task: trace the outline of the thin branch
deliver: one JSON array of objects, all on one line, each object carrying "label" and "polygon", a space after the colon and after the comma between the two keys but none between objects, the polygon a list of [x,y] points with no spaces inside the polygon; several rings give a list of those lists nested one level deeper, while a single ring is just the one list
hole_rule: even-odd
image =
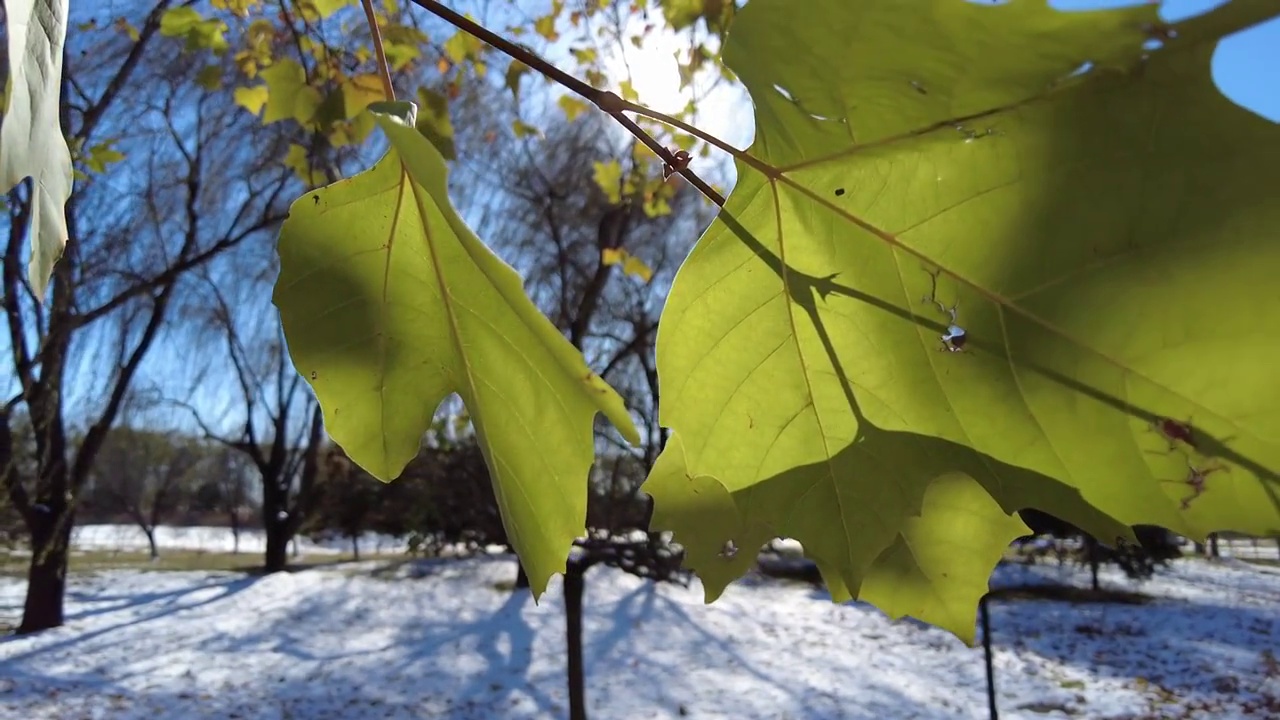
[{"label": "thin branch", "polygon": [[[108,82],[101,96],[83,112],[77,134],[79,138],[86,139],[91,136],[96,126],[103,118],[108,108],[123,88],[137,66],[151,37],[159,31],[161,19],[173,0],[160,0],[148,15],[138,33],[138,40],[134,43],[125,59],[116,73]],[[190,6],[193,2],[187,1],[182,6]]]},{"label": "thin branch", "polygon": [[362,4],[370,31],[380,76],[385,96],[388,101],[395,101],[395,94],[390,74],[390,68],[385,53],[381,34],[371,0],[362,0]]},{"label": "thin branch", "polygon": [[[460,29],[465,31],[542,74],[595,105],[614,119],[715,204],[722,207],[726,201],[723,196],[677,159],[671,151],[663,146],[646,131],[625,115],[624,111],[640,112],[639,108],[652,117],[660,114],[625,101],[614,92],[598,89],[560,69],[525,46],[513,43],[434,0],[410,0],[415,4]],[[737,158],[750,162],[749,156],[725,143],[716,145],[730,152]],[[705,139],[713,136],[682,123],[685,131]]]}]

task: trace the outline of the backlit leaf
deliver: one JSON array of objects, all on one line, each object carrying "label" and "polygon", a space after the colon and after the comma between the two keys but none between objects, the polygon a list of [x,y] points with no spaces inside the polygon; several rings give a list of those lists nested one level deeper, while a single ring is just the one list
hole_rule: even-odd
[{"label": "backlit leaf", "polygon": [[[1057,12],[1040,0],[988,5],[950,0],[808,0],[800,16],[791,0],[751,0],[735,19],[723,56],[753,95],[757,135],[727,206],[678,272],[664,312],[657,345],[662,421],[681,441],[684,477],[716,479],[732,500],[750,542],[779,535],[800,539],[834,587],[875,600],[890,614],[917,613],[971,638],[974,600],[994,561],[993,548],[1018,531],[1006,513],[1029,506],[1045,510],[1112,540],[1129,524],[1155,523],[1195,537],[1226,528],[1265,536],[1280,531],[1280,347],[1280,304],[1273,302],[1280,206],[1268,195],[1280,155],[1280,128],[1228,101],[1214,86],[1209,66],[1219,38],[1280,14],[1269,0],[1238,0],[1179,25],[1159,50],[1143,49],[1158,19],[1154,6],[1099,12]],[[658,516],[685,517],[683,544],[705,553],[723,543],[678,484],[659,480],[653,487]],[[961,544],[979,537],[944,508],[958,503],[959,474],[981,485],[1003,512],[986,511],[980,553]],[[1193,421],[1197,446],[1173,442],[1154,429],[1162,417]],[[1191,470],[1221,465],[1200,496],[1188,501]],[[940,549],[905,554],[902,539]],[[956,329],[965,352],[943,352]]]},{"label": "backlit leaf", "polygon": [[432,143],[446,160],[456,160],[456,153],[454,141],[454,131],[449,112],[448,99],[443,95],[426,87],[421,87],[417,92],[418,108],[416,123],[417,130]]},{"label": "backlit leaf", "polygon": [[382,480],[392,480],[416,454],[438,406],[451,392],[462,396],[489,468],[505,527],[528,572],[535,595],[541,595],[551,574],[563,571],[572,540],[584,533],[588,472],[594,460],[593,418],[603,412],[632,443],[639,437],[621,400],[524,294],[521,278],[473,235],[448,202],[445,159],[416,129],[413,104],[377,103],[368,109],[391,143],[390,151],[369,171],[307,194],[294,203],[279,238],[280,272],[275,294],[294,364],[310,383],[322,405],[327,430],[354,461]]}]

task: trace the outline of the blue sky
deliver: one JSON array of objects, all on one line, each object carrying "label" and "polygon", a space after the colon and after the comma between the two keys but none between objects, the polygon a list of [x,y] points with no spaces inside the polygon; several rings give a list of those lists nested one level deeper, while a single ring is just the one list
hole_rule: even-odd
[{"label": "blue sky", "polygon": [[[1235,102],[1275,122],[1280,123],[1280,20],[1271,20],[1222,41],[1214,57],[1213,70],[1215,81],[1223,93]],[[1224,4],[1225,0],[1170,0],[1161,5],[1161,14],[1167,22],[1175,22],[1207,11]],[[1134,0],[1053,0],[1050,4],[1056,8],[1076,10],[1129,6],[1142,3]]]}]

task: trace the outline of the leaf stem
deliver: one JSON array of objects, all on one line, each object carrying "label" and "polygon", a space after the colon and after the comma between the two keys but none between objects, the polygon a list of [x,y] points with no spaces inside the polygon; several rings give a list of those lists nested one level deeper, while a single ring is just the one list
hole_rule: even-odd
[{"label": "leaf stem", "polygon": [[[686,166],[681,167],[674,154],[626,115],[627,110],[665,122],[706,141],[740,159],[746,158],[746,154],[713,136],[674,118],[626,101],[613,92],[596,88],[557,67],[527,47],[508,40],[435,0],[410,0],[416,5],[499,50],[513,59],[521,62],[595,105],[611,116],[630,133],[681,175],[712,202],[721,207],[725,204],[725,198]],[[367,7],[370,0],[364,0]]]},{"label": "leaf stem", "polygon": [[395,101],[395,94],[391,78],[389,64],[386,57],[382,39],[371,0],[362,0],[362,5],[370,31],[381,81],[386,100]]}]

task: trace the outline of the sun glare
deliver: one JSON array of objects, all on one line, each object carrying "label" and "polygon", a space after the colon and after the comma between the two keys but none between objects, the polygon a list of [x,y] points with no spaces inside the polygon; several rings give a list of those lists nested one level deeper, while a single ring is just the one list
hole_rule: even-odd
[{"label": "sun glare", "polygon": [[[683,109],[691,99],[697,102],[696,126],[742,149],[750,143],[753,132],[753,121],[749,97],[740,85],[720,78],[717,70],[703,69],[689,86],[681,88],[677,53],[688,53],[689,36],[669,31],[651,9],[650,21],[657,28],[645,35],[643,46],[639,48],[628,42],[607,57],[606,66],[612,84],[616,85],[629,78],[641,104],[658,111],[674,114]],[[641,34],[647,22],[638,16],[630,19],[626,35]]]}]

